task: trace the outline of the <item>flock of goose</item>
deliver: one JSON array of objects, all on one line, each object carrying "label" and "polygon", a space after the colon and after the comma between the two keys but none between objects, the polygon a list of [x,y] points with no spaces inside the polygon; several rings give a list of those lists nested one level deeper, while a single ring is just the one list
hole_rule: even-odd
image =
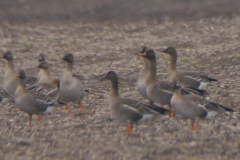
[{"label": "flock of goose", "polygon": [[[124,98],[119,95],[118,88],[118,75],[113,71],[109,71],[104,78],[111,81],[111,90],[109,96],[109,108],[113,118],[128,123],[128,129],[127,134],[130,134],[133,128],[133,124],[142,121],[153,120],[162,115],[169,115],[169,117],[175,117],[175,112],[185,118],[192,120],[192,131],[198,130],[199,120],[203,118],[209,119],[221,112],[234,112],[234,110],[223,106],[217,103],[209,101],[205,96],[209,94],[206,91],[202,90],[216,80],[201,74],[196,73],[182,72],[178,71],[176,67],[177,55],[175,48],[169,47],[162,52],[171,57],[168,72],[168,80],[160,80],[156,78],[156,72],[157,68],[155,50],[149,49],[144,45],[139,55],[143,57],[143,63],[138,82],[138,89],[141,95],[149,101],[149,104],[128,98]],[[21,110],[25,112],[29,115],[29,126],[31,126],[32,114],[38,115],[40,126],[42,122],[42,115],[52,112],[55,108],[65,106],[68,111],[68,114],[71,115],[68,105],[71,102],[78,102],[80,110],[79,113],[83,113],[81,102],[85,95],[86,91],[80,79],[72,73],[74,58],[73,54],[67,54],[62,58],[67,64],[67,66],[63,73],[61,78],[56,78],[52,79],[50,75],[50,67],[45,58],[44,54],[39,55],[38,63],[39,72],[37,77],[30,76],[26,76],[24,70],[20,70],[16,74],[14,68],[14,59],[13,55],[9,50],[3,54],[2,58],[7,61],[4,77],[4,85],[0,92],[0,100],[2,104],[13,102]],[[168,105],[170,109],[165,109],[163,105]],[[161,106],[154,105],[154,102],[159,103]],[[194,125],[196,121],[196,130]]]}]

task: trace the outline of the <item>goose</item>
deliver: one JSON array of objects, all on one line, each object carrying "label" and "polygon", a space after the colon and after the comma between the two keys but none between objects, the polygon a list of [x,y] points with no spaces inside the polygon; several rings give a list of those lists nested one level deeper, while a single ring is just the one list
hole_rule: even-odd
[{"label": "goose", "polygon": [[[173,91],[172,82],[168,81],[158,80],[156,77],[156,69],[157,71],[156,62],[156,56],[154,50],[150,49],[140,55],[149,61],[149,69],[148,74],[146,80],[146,91],[149,98],[153,101],[161,104],[163,108],[163,105],[168,105],[170,108],[169,107],[170,112],[169,113],[169,117],[173,117],[175,117],[175,113],[174,111],[172,116],[171,115],[171,110],[172,110],[170,106],[170,101],[173,95]],[[203,90],[197,89],[191,87],[187,87],[183,88],[183,86],[181,90],[184,94],[197,94],[203,96],[209,93]]]},{"label": "goose", "polygon": [[[138,89],[141,95],[145,98],[149,100],[151,105],[154,103],[148,96],[146,90],[146,81],[148,73],[149,66],[149,62],[148,59],[144,58],[143,59],[142,57],[143,61],[142,67],[140,72],[139,77],[137,84],[138,85]],[[142,54],[146,52],[147,50],[147,46],[143,46],[141,51],[139,52]]]},{"label": "goose", "polygon": [[31,91],[40,92],[38,93],[44,94],[51,97],[52,98],[56,100],[58,99],[59,95],[59,89],[60,79],[58,78],[56,78],[52,81],[50,77],[49,65],[48,64],[46,61],[42,61],[37,67],[38,68],[43,71],[41,72],[43,73],[40,79],[38,84],[37,85],[33,85],[25,88],[27,89],[26,90]]},{"label": "goose", "polygon": [[234,110],[223,106],[217,103],[206,100],[204,97],[202,97],[195,95],[190,94],[188,95],[182,95],[182,94],[179,89],[179,88],[176,84],[176,82],[174,82],[173,85],[175,91],[170,103],[172,108],[180,115],[184,117],[184,118],[191,119],[192,121],[191,126],[192,124],[192,129],[190,130],[194,131],[194,124],[196,121],[196,129],[195,129],[197,132],[199,125],[199,119],[210,119],[214,117],[219,113],[224,112],[234,112]]},{"label": "goose", "polygon": [[[50,66],[48,65],[47,67],[49,68],[47,70],[49,71],[45,71],[42,69],[40,69],[38,74],[37,77],[38,83],[40,81],[41,84],[41,81],[40,80],[42,76],[45,75],[46,77],[46,74],[44,73],[48,72],[50,77]],[[43,63],[41,62],[46,62],[47,64],[46,60],[45,55],[44,53],[40,53],[38,57],[39,64]]]},{"label": "goose", "polygon": [[19,80],[16,76],[14,69],[14,58],[12,52],[8,51],[4,53],[2,57],[4,59],[7,61],[6,67],[4,75],[4,89],[9,93],[12,95],[14,95],[15,91],[19,84]]},{"label": "goose", "polygon": [[[25,81],[26,81],[27,86],[36,85],[38,84],[40,79],[41,79],[42,75],[44,75],[44,72],[43,74],[41,68],[37,76],[38,77],[32,76],[27,76]],[[45,62],[46,61],[45,56],[45,54],[44,53],[40,53],[38,59],[40,65],[41,62]],[[50,68],[49,65],[48,68]],[[50,75],[50,70],[49,73]],[[40,82],[41,84],[41,81]]]},{"label": "goose", "polygon": [[25,112],[29,115],[29,126],[31,126],[31,123],[32,115],[35,114],[38,116],[39,120],[39,125],[43,124],[42,123],[42,116],[43,114],[47,114],[54,110],[56,106],[57,107],[60,107],[59,103],[51,98],[43,94],[40,94],[36,92],[30,91],[25,90],[25,77],[26,79],[25,71],[23,70],[19,70],[18,75],[19,80],[19,84],[16,90],[14,95],[15,105],[21,110]]},{"label": "goose", "polygon": [[209,85],[211,85],[211,82],[218,81],[217,79],[214,79],[198,73],[194,72],[181,72],[177,70],[176,66],[177,56],[177,52],[175,48],[173,47],[169,47],[163,51],[163,53],[168,54],[171,58],[168,70],[168,79],[171,81],[177,80],[178,81],[182,84],[196,88],[201,89],[203,89]]},{"label": "goose", "polygon": [[[67,62],[67,67],[64,71],[61,79],[60,80],[59,100],[64,103],[74,102],[78,102],[80,110],[79,112],[80,114],[83,113],[82,108],[82,104],[81,102],[85,95],[85,90],[83,85],[80,79],[75,76],[73,76],[72,72],[74,61],[74,57],[71,53],[66,55],[61,59]],[[66,106],[66,107],[68,111],[69,115],[71,115],[68,106]]]},{"label": "goose", "polygon": [[[6,60],[7,62],[5,71],[4,76],[4,88],[9,94],[14,95],[15,91],[19,84],[19,79],[18,79],[14,70],[14,59],[13,55],[11,51],[6,51],[8,52],[3,53],[2,58]],[[27,76],[25,82],[26,80],[26,85],[31,85],[35,83],[36,83],[37,78],[33,76]]]},{"label": "goose", "polygon": [[133,128],[133,124],[137,122],[150,120],[153,119],[158,116],[167,114],[168,110],[166,109],[151,105],[149,105],[145,104],[133,99],[125,98],[120,97],[119,93],[118,92],[118,79],[117,74],[113,71],[109,71],[105,77],[103,78],[110,80],[111,82],[111,89],[108,100],[109,100],[109,106],[111,114],[113,118],[124,122],[129,122],[127,134],[131,133]]},{"label": "goose", "polygon": [[43,62],[40,62],[38,66],[36,67],[40,69],[40,70],[39,72],[40,76],[38,74],[38,83],[51,83],[50,69],[49,64],[45,61],[41,61]]}]

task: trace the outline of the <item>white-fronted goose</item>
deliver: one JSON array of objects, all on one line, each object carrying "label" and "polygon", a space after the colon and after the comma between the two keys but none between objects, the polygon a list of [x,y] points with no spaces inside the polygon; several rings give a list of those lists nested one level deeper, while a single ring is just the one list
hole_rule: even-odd
[{"label": "white-fronted goose", "polygon": [[171,58],[168,70],[168,79],[171,81],[177,80],[178,81],[182,84],[196,88],[200,89],[204,89],[207,86],[212,82],[214,81],[218,81],[217,79],[213,79],[201,74],[199,74],[195,72],[181,72],[177,70],[176,66],[177,56],[177,52],[175,48],[173,47],[169,47],[162,52],[170,55]]},{"label": "white-fronted goose", "polygon": [[18,76],[20,80],[19,86],[17,88],[15,92],[14,98],[16,106],[20,109],[28,114],[29,114],[29,126],[31,126],[31,119],[33,114],[34,114],[38,115],[39,121],[40,126],[42,122],[42,115],[45,114],[49,113],[57,107],[61,107],[60,106],[57,101],[53,100],[53,99],[43,94],[36,93],[27,91],[25,89],[25,80],[26,76],[24,71],[23,70],[19,70],[19,74]]},{"label": "white-fronted goose", "polygon": [[[148,49],[145,53],[139,54],[143,57],[149,60],[149,70],[146,81],[146,91],[149,98],[153,101],[161,104],[162,105],[170,105],[170,101],[173,95],[173,91],[172,82],[168,81],[162,81],[157,80],[156,75],[157,66],[156,65],[156,56],[153,50],[152,49]],[[196,89],[190,87],[186,87],[183,89],[182,90],[184,94],[190,94],[190,93],[202,95],[208,94],[206,92],[202,90]],[[173,117],[175,116],[175,112],[173,112]],[[171,113],[170,113],[169,117],[171,117]],[[171,112],[171,108],[170,108],[170,112]]]},{"label": "white-fronted goose", "polygon": [[[81,102],[85,95],[85,90],[81,80],[74,76],[73,77],[72,71],[74,62],[74,58],[73,54],[67,54],[61,59],[67,62],[67,67],[63,73],[62,77],[60,81],[60,86],[59,99],[60,101],[65,103],[74,102],[78,102],[80,110],[80,112],[78,113],[83,113],[82,108],[82,104]],[[65,107],[68,109],[69,112],[68,106]],[[69,113],[70,115],[70,112]]]},{"label": "white-fronted goose", "polygon": [[[146,90],[146,81],[148,73],[149,67],[149,60],[145,58],[141,58],[143,59],[143,62],[142,67],[140,72],[138,81],[137,86],[138,84],[138,89],[140,93],[142,96],[150,101],[150,105],[151,104],[155,103],[148,97]],[[147,46],[143,46],[141,51],[139,52],[142,54],[146,52],[147,50]]]},{"label": "white-fronted goose", "polygon": [[136,100],[132,99],[125,98],[121,98],[118,92],[118,78],[115,72],[113,71],[109,71],[105,77],[107,79],[111,81],[111,90],[109,96],[109,107],[113,118],[124,122],[128,122],[129,123],[128,127],[128,131],[127,134],[130,134],[132,130],[133,126],[133,124],[139,121],[144,121],[149,120],[159,115],[168,113],[168,110],[155,106],[151,105],[147,105]]},{"label": "white-fronted goose", "polygon": [[194,95],[188,94],[190,95],[182,95],[182,94],[179,89],[180,88],[176,86],[176,83],[174,83],[174,87],[175,91],[173,96],[171,100],[171,105],[174,110],[179,114],[188,119],[191,119],[192,121],[192,132],[194,129],[194,124],[196,120],[196,132],[198,129],[199,123],[199,119],[204,119],[202,118],[209,119],[214,117],[220,112],[225,112],[225,111],[229,112],[233,112],[235,111],[231,109],[223,106],[219,104],[209,101],[202,97]]}]

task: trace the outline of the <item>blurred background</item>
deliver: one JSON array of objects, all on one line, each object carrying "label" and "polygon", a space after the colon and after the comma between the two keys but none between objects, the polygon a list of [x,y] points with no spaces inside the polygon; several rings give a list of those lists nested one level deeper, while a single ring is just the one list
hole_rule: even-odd
[{"label": "blurred background", "polygon": [[9,23],[22,22],[30,22],[74,20],[79,21],[89,21],[104,22],[108,21],[123,22],[129,22],[143,20],[154,21],[160,23],[165,20],[191,20],[221,16],[232,17],[240,14],[240,1],[236,0],[4,0],[0,0],[0,23],[8,21]]}]

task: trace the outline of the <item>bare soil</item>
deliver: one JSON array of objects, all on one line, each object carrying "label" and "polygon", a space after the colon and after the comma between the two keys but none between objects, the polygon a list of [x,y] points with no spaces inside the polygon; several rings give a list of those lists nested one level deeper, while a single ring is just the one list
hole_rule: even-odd
[{"label": "bare soil", "polygon": [[[56,110],[50,115],[43,118],[43,125],[39,127],[37,117],[33,115],[32,128],[28,127],[28,116],[12,104],[2,105],[0,109],[0,159],[94,159],[130,159],[135,160],[144,159],[203,159],[207,160],[218,159],[240,159],[240,128],[239,101],[240,81],[238,71],[240,67],[240,48],[239,44],[240,38],[240,17],[236,15],[232,17],[218,15],[211,18],[182,21],[166,20],[161,23],[154,21],[149,22],[144,20],[117,24],[108,21],[100,23],[87,22],[71,20],[67,21],[48,21],[11,23],[11,17],[0,25],[0,46],[2,51],[11,50],[15,56],[15,68],[25,69],[28,75],[37,75],[37,57],[39,53],[45,53],[52,69],[52,76],[61,77],[62,71],[67,65],[59,59],[66,53],[73,53],[75,57],[74,73],[82,75],[85,86],[91,92],[83,99],[83,115],[79,115],[77,104],[70,105],[72,116],[68,116],[66,109]],[[154,49],[157,55],[158,68],[157,73],[159,79],[165,79],[168,65],[169,57],[160,52],[168,46],[176,47],[178,54],[178,69],[199,72],[218,79],[220,83],[207,89],[211,94],[209,98],[235,110],[233,114],[221,114],[209,121],[200,121],[200,127],[198,132],[191,132],[190,121],[182,119],[179,115],[175,118],[162,117],[153,122],[139,124],[134,126],[133,133],[127,137],[127,125],[111,119],[107,100],[110,89],[110,82],[101,78],[110,70],[114,70],[120,78],[119,88],[122,96],[134,98],[144,102],[137,89],[136,84],[142,62],[137,53],[144,44]],[[0,83],[2,86],[5,65],[4,61],[0,60]]]}]

